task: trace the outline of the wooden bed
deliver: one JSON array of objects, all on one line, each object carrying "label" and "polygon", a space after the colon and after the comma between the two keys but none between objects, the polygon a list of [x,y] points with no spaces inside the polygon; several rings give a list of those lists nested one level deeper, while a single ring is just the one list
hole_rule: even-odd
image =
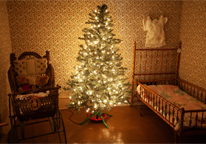
[{"label": "wooden bed", "polygon": [[[134,44],[133,67],[133,73],[132,86],[133,90],[132,103],[135,96],[167,123],[174,131],[175,135],[175,144],[177,141],[179,136],[186,135],[198,135],[202,134],[206,135],[206,96],[206,90],[203,89],[185,81],[178,78],[179,61],[181,50],[181,44],[180,42],[178,48],[170,49],[136,49],[136,41]],[[170,85],[179,89],[184,93],[185,93],[199,103],[203,104],[205,106],[200,109],[186,109],[185,107],[181,107],[177,104],[170,101],[166,98],[161,96],[157,91],[154,91],[154,86],[160,87],[164,87]],[[138,91],[136,89],[138,85]],[[169,97],[169,94],[165,94]],[[153,88],[153,90],[149,88]]]}]

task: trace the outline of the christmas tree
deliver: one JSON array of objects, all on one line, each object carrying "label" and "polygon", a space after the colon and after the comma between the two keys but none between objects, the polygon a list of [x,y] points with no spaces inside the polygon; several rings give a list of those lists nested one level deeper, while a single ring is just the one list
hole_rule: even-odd
[{"label": "christmas tree", "polygon": [[120,54],[116,53],[120,50],[115,46],[122,41],[119,39],[115,39],[115,34],[112,33],[113,20],[109,13],[107,9],[107,5],[105,4],[101,6],[97,6],[98,10],[93,11],[89,15],[89,20],[85,23],[90,25],[92,27],[83,29],[84,35],[83,37],[79,38],[85,42],[85,45],[80,45],[79,56],[77,57],[77,61],[80,62],[80,65],[76,67],[76,74],[72,74],[71,79],[67,82],[68,88],[64,89],[72,91],[72,95],[69,95],[71,99],[69,102],[69,106],[76,109],[79,113],[81,108],[85,108],[87,112],[91,112],[93,117],[93,115],[99,115],[105,123],[101,115],[105,111],[109,111],[112,107],[117,105],[122,106],[122,104],[129,103],[130,96],[131,94],[130,85],[123,76],[124,76],[125,70],[127,69],[121,66],[121,60],[123,59]]}]

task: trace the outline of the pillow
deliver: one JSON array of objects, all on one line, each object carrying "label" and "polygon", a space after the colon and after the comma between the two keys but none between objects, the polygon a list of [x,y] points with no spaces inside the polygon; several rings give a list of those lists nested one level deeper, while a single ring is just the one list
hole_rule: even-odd
[{"label": "pillow", "polygon": [[20,76],[24,76],[27,75],[27,67],[26,60],[14,60],[14,69],[16,73]]},{"label": "pillow", "polygon": [[26,60],[27,68],[27,75],[35,75],[35,63],[34,59],[29,59],[31,60]]},{"label": "pillow", "polygon": [[140,87],[142,86],[138,85],[137,88],[137,92],[139,96],[140,94]]},{"label": "pillow", "polygon": [[[152,98],[148,95],[150,94],[146,94],[148,93],[144,91],[144,88],[141,88],[142,91],[141,96],[140,93],[140,87],[142,86],[138,85],[137,87],[137,91],[138,95],[140,95],[142,98],[147,98],[149,100]],[[146,85],[144,84],[144,86],[148,86]]]},{"label": "pillow", "polygon": [[[137,91],[140,96],[140,87],[142,86],[140,85],[137,86]],[[144,93],[144,89],[142,87],[141,90],[143,90]],[[144,84],[142,85],[146,86],[148,85]]]},{"label": "pillow", "polygon": [[41,58],[43,59],[36,59],[35,62],[35,68],[36,74],[45,74],[46,73],[47,65],[47,59],[45,58]]}]

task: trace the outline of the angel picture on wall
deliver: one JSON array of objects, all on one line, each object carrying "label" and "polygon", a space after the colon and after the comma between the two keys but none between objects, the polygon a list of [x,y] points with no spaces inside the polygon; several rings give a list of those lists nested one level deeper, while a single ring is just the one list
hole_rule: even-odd
[{"label": "angel picture on wall", "polygon": [[165,18],[161,15],[158,21],[157,19],[151,20],[149,16],[148,17],[143,19],[143,30],[146,31],[147,31],[146,38],[145,48],[146,47],[154,48],[156,47],[160,47],[166,45],[165,40],[164,28],[164,24],[168,21],[168,19],[166,16]]}]

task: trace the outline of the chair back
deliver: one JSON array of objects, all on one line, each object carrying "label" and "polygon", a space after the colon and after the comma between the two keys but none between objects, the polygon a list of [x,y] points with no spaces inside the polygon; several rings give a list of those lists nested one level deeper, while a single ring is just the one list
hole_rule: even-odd
[{"label": "chair back", "polygon": [[[38,91],[42,88],[46,86],[54,87],[55,85],[54,74],[54,70],[51,64],[49,63],[50,59],[49,51],[46,51],[46,55],[42,56],[41,56],[35,52],[25,52],[21,54],[18,58],[15,55],[15,53],[11,53],[10,56],[10,67],[8,72],[8,76],[11,89],[12,93],[32,93]],[[25,86],[25,84],[23,88],[27,90],[19,91],[19,89],[23,83],[27,83],[29,85]]]}]

